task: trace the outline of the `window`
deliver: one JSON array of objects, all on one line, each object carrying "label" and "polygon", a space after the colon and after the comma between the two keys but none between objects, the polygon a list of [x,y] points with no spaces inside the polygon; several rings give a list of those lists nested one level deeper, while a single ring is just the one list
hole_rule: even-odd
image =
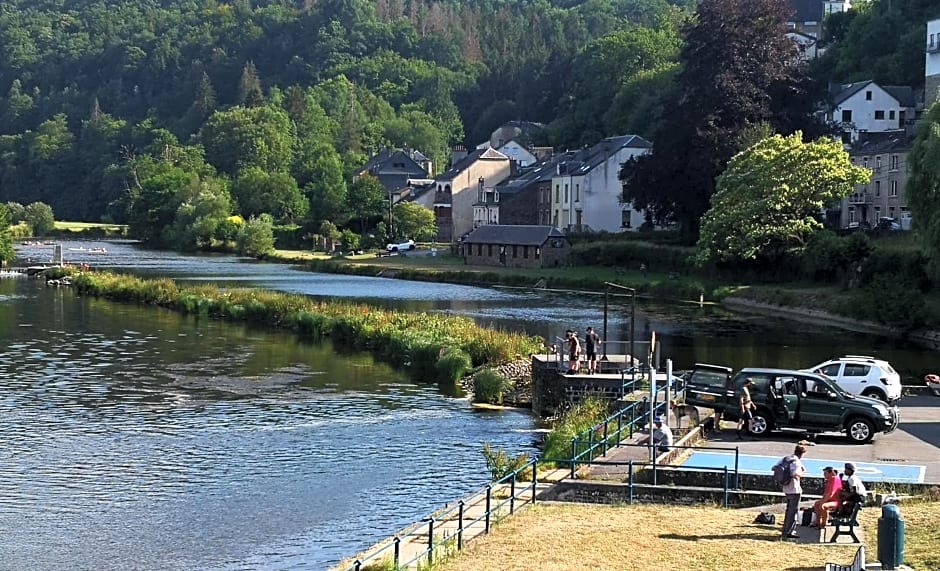
[{"label": "window", "polygon": [[842,110],[842,122],[845,123],[851,123],[852,121],[852,110]]},{"label": "window", "polygon": [[866,365],[846,363],[843,376],[860,377],[867,377],[870,370],[870,366]]},{"label": "window", "polygon": [[868,90],[870,91],[866,91],[866,100],[870,101],[871,99],[872,101],[872,91]]},{"label": "window", "polygon": [[869,159],[867,156],[863,158],[863,164],[865,168],[868,168],[869,166]]},{"label": "window", "polygon": [[884,110],[876,110],[874,114],[875,121],[876,120],[884,120],[885,116]]},{"label": "window", "polygon": [[569,201],[569,185],[566,183],[564,187],[564,202],[567,204]]},{"label": "window", "polygon": [[512,256],[513,258],[517,258],[518,256],[518,247],[517,245],[513,245],[512,250]]},{"label": "window", "polygon": [[[894,179],[891,183],[890,192],[889,196],[893,197],[897,197],[898,193],[898,182]],[[893,218],[893,213],[892,216]]]},{"label": "window", "polygon": [[540,247],[536,247],[535,250],[535,258],[537,259],[539,258],[541,253],[541,249]]},{"label": "window", "polygon": [[882,165],[881,156],[876,156],[875,158],[876,164],[876,168],[880,168]]},{"label": "window", "polygon": [[880,197],[881,195],[881,181],[875,181],[875,197]]},{"label": "window", "polygon": [[874,220],[876,221],[880,220],[881,216],[881,207],[877,206],[875,207],[874,208]]},{"label": "window", "polygon": [[529,247],[527,246],[523,246],[523,257],[524,259],[528,259],[529,255]]},{"label": "window", "polygon": [[898,155],[892,155],[890,161],[891,166],[891,170],[897,170],[898,168],[898,163],[899,159]]},{"label": "window", "polygon": [[631,228],[632,223],[632,219],[630,210],[622,210],[622,219],[621,226],[624,228]]},{"label": "window", "polygon": [[482,256],[482,244],[477,244],[477,256]]},{"label": "window", "polygon": [[896,113],[895,110],[889,110],[889,120],[895,120]]},{"label": "window", "polygon": [[839,376],[840,368],[842,367],[842,363],[832,363],[816,371],[830,377],[834,378]]},{"label": "window", "polygon": [[889,208],[889,218],[890,216],[893,220],[895,218],[896,210],[897,209],[893,206],[892,206],[890,207]]},{"label": "window", "polygon": [[488,256],[492,256],[493,254],[493,246],[492,244],[488,244],[487,253]]},{"label": "window", "polygon": [[[560,185],[556,184],[555,189],[555,203],[560,202]],[[557,225],[557,220],[556,223]]]}]

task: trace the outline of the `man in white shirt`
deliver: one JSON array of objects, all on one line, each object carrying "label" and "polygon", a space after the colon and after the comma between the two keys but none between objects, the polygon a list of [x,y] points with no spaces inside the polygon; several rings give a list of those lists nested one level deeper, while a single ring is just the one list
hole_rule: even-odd
[{"label": "man in white shirt", "polygon": [[846,492],[858,494],[860,501],[864,504],[867,498],[867,491],[864,485],[861,481],[859,477],[855,475],[856,469],[855,465],[848,461],[844,466],[844,472],[845,476],[844,480],[843,489]]},{"label": "man in white shirt", "polygon": [[787,484],[783,485],[782,490],[786,496],[786,510],[783,527],[783,540],[797,539],[799,536],[796,530],[797,523],[796,516],[798,511],[802,493],[801,478],[805,476],[806,470],[801,460],[807,449],[802,445],[796,445],[793,455],[784,457],[780,462],[789,466],[791,478]]},{"label": "man in white shirt", "polygon": [[652,443],[656,446],[660,452],[668,452],[670,446],[672,446],[674,437],[668,425],[663,423],[663,419],[661,415],[654,418],[654,429],[651,436]]}]

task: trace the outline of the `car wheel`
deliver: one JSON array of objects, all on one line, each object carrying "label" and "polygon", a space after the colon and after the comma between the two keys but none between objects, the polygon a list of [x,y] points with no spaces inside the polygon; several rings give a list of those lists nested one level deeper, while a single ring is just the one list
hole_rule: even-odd
[{"label": "car wheel", "polygon": [[774,428],[772,417],[764,411],[758,409],[753,415],[748,427],[749,433],[755,436],[765,436],[771,433]]},{"label": "car wheel", "polygon": [[884,392],[877,389],[867,389],[862,392],[862,396],[873,398],[880,400],[887,403],[887,397]]},{"label": "car wheel", "polygon": [[846,435],[849,441],[855,444],[866,444],[873,438],[875,430],[873,424],[864,418],[857,417],[849,420],[846,424]]},{"label": "car wheel", "polygon": [[398,252],[399,248],[397,246],[393,246],[390,251],[393,252]]},{"label": "car wheel", "polygon": [[413,250],[417,247],[413,244],[411,244],[410,246],[409,244],[408,250]]}]

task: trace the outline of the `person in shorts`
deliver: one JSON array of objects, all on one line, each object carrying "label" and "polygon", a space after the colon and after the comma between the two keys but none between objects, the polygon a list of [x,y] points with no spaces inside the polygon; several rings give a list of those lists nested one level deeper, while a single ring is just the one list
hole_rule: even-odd
[{"label": "person in shorts", "polygon": [[751,397],[751,390],[755,385],[754,380],[748,379],[738,394],[739,404],[739,420],[737,430],[737,436],[739,440],[742,439],[742,430],[746,427],[750,428],[750,423],[753,417],[753,410],[757,409]]},{"label": "person in shorts", "polygon": [[577,332],[570,329],[567,333],[567,348],[569,360],[569,365],[567,374],[578,374],[580,370],[580,362],[579,364],[581,349],[580,342],[577,336]]},{"label": "person in shorts", "polygon": [[597,371],[597,349],[602,342],[597,334],[592,327],[587,327],[585,337],[585,354],[587,362],[587,374],[595,374]]}]

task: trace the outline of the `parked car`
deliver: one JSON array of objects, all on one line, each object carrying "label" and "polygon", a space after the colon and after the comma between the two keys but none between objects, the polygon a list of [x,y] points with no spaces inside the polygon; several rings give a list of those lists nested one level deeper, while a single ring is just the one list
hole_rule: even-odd
[{"label": "parked car", "polygon": [[882,230],[895,231],[899,231],[902,229],[901,224],[890,217],[880,217],[878,222],[877,227]]},{"label": "parked car", "polygon": [[396,243],[389,243],[386,247],[386,251],[390,252],[409,251],[414,250],[416,246],[414,240],[408,240],[408,241]]},{"label": "parked car", "polygon": [[733,375],[731,368],[696,363],[686,385],[686,403],[712,409],[725,420],[738,421],[740,410],[737,395],[747,380],[751,380],[756,384],[750,391],[756,409],[748,430],[755,436],[765,435],[777,429],[796,429],[806,432],[844,432],[850,442],[860,444],[868,443],[876,433],[894,431],[898,424],[898,410],[876,399],[853,395],[842,389],[831,378],[806,371],[780,369],[746,368]]},{"label": "parked car", "polygon": [[888,362],[870,356],[848,355],[824,362],[805,370],[822,374],[832,379],[843,389],[852,394],[876,398],[893,405],[897,403],[901,397],[902,390],[900,376]]}]

